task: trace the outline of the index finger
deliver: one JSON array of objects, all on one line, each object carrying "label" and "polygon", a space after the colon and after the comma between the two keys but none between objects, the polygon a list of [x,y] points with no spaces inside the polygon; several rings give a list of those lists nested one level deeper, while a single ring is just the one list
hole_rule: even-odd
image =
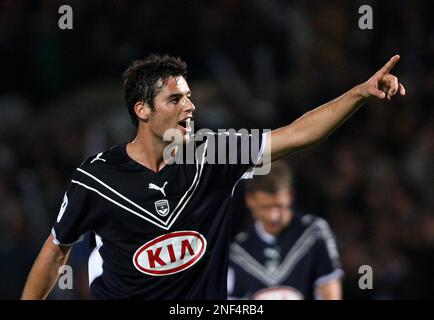
[{"label": "index finger", "polygon": [[389,73],[398,61],[399,61],[400,57],[399,55],[395,55],[377,72],[384,74],[385,74]]}]

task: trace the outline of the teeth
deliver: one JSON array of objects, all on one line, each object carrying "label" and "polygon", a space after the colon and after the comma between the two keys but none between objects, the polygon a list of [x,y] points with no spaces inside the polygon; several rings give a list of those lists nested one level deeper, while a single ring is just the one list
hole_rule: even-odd
[{"label": "teeth", "polygon": [[185,122],[186,122],[186,127],[189,127],[190,125],[190,120],[192,119],[188,118],[187,118]]}]

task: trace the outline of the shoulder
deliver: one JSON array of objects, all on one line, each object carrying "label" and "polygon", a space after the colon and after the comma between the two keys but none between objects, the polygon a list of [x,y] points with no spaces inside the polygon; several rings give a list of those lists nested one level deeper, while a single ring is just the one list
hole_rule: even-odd
[{"label": "shoulder", "polygon": [[233,242],[238,244],[242,244],[247,242],[249,240],[250,236],[249,232],[248,231],[244,231],[239,233],[235,236],[235,237]]},{"label": "shoulder", "polygon": [[109,168],[115,166],[120,166],[127,163],[127,160],[124,153],[123,149],[124,145],[120,144],[121,145],[116,145],[89,156],[77,167],[76,171],[81,172],[86,171],[84,172],[95,173],[106,171]]},{"label": "shoulder", "polygon": [[252,248],[257,247],[258,245],[257,240],[257,236],[255,237],[254,229],[251,226],[244,231],[241,232],[236,235],[231,243],[230,247],[231,251],[236,251],[241,248],[248,251]]},{"label": "shoulder", "polygon": [[307,214],[302,216],[300,220],[305,225],[306,229],[310,229],[311,233],[315,237],[317,245],[316,249],[318,253],[323,252],[321,253],[327,252],[328,256],[335,261],[336,268],[340,267],[339,266],[339,262],[338,260],[339,256],[337,244],[337,240],[329,225],[326,220],[320,217],[311,214]]},{"label": "shoulder", "polygon": [[304,230],[308,229],[315,233],[319,238],[328,238],[333,236],[333,234],[329,225],[327,221],[324,219],[316,215],[312,214],[302,214],[298,215],[298,217],[299,223]]},{"label": "shoulder", "polygon": [[234,266],[243,268],[243,266],[246,262],[250,260],[254,253],[258,251],[258,247],[253,240],[251,235],[247,230],[242,232],[238,233],[230,244],[229,251],[229,259],[230,265]]}]

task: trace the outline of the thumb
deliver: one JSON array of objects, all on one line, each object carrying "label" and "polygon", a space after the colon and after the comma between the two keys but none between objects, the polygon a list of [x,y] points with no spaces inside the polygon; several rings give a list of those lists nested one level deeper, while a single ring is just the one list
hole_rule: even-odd
[{"label": "thumb", "polygon": [[373,86],[371,86],[367,88],[367,93],[371,96],[372,96],[376,97],[380,99],[384,99],[386,98],[386,94],[382,91]]}]

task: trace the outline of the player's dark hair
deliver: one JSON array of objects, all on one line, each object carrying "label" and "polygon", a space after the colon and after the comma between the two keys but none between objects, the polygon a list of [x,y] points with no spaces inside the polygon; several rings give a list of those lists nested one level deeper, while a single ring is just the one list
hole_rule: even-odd
[{"label": "player's dark hair", "polygon": [[138,127],[138,118],[134,110],[134,105],[138,102],[143,102],[149,106],[151,110],[155,110],[154,100],[163,87],[167,85],[167,82],[170,77],[178,77],[182,76],[186,79],[187,71],[187,64],[178,57],[174,57],[167,55],[160,55],[152,54],[142,60],[137,60],[132,63],[123,74],[123,78],[124,96],[129,114],[135,127]]},{"label": "player's dark hair", "polygon": [[249,179],[246,181],[245,188],[246,192],[254,192],[261,191],[269,193],[274,194],[282,190],[291,189],[293,184],[293,176],[291,171],[287,163],[283,160],[279,160],[271,164],[271,169],[269,174],[265,175],[258,175],[253,177],[253,179]]}]

